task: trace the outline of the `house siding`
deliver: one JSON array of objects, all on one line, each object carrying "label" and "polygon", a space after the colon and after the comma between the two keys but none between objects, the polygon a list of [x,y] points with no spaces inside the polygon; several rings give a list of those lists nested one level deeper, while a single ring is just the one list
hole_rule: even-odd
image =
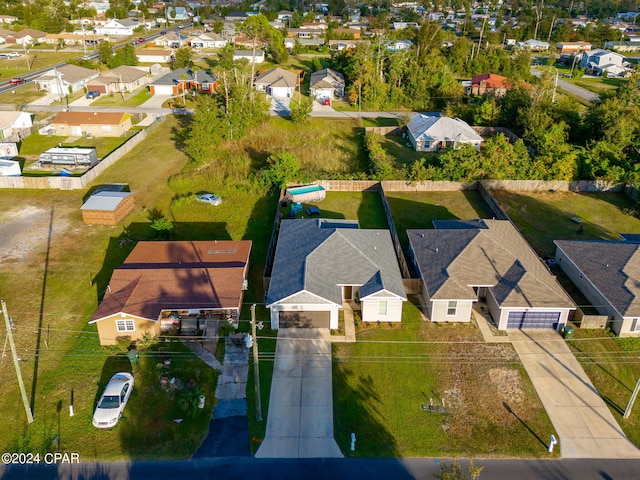
[{"label": "house siding", "polygon": [[474,301],[470,300],[457,300],[456,311],[456,315],[447,315],[449,298],[446,300],[431,300],[431,306],[430,313],[432,322],[470,322],[472,309]]},{"label": "house siding", "polygon": [[279,329],[279,312],[284,312],[325,311],[330,311],[330,329],[338,329],[338,312],[339,308],[337,305],[315,304],[299,305],[301,304],[275,304],[270,307],[270,313],[271,329]]},{"label": "house siding", "polygon": [[[395,298],[374,297],[361,300],[362,316],[362,320],[366,322],[401,322],[402,318],[402,300]],[[387,301],[387,315],[380,315],[378,309],[379,301]]]},{"label": "house siding", "polygon": [[102,125],[84,124],[78,125],[56,124],[50,124],[55,129],[56,135],[75,135],[78,130],[82,133],[93,135],[95,137],[117,137],[125,135],[128,130],[132,127],[132,122],[130,116],[121,123],[117,125]]},{"label": "house siding", "polygon": [[[101,345],[116,345],[118,337],[130,337],[132,341],[141,340],[147,334],[154,336],[160,335],[160,322],[143,319],[134,316],[130,316],[124,313],[119,313],[100,320],[96,322]],[[116,320],[133,320],[135,326],[135,330],[131,332],[117,332]]]}]

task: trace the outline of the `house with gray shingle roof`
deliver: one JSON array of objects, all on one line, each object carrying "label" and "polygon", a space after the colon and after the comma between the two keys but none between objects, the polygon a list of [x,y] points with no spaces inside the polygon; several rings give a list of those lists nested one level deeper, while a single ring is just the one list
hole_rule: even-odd
[{"label": "house with gray shingle roof", "polygon": [[555,240],[556,248],[555,261],[597,310],[600,314],[609,316],[611,329],[619,336],[640,336],[640,235],[620,235],[625,239],[621,241],[608,241],[604,240],[582,241]]},{"label": "house with gray shingle roof", "polygon": [[50,94],[64,96],[70,93],[83,89],[89,81],[99,76],[99,71],[89,69],[74,65],[68,64],[63,66],[52,69],[35,78],[34,82],[39,90],[47,90]]},{"label": "house with gray shingle roof", "polygon": [[344,76],[340,73],[334,70],[328,68],[312,73],[310,79],[310,89],[311,95],[318,99],[328,97],[332,99],[336,97],[341,97],[344,95],[345,83]]},{"label": "house with gray shingle roof", "polygon": [[266,92],[269,95],[276,97],[292,97],[296,87],[298,78],[297,74],[277,67],[268,70],[259,74],[254,81],[254,85],[257,90]]},{"label": "house with gray shingle roof", "polygon": [[216,90],[218,77],[210,72],[203,70],[196,70],[181,68],[173,71],[155,80],[149,85],[151,94],[156,95],[176,95],[180,94],[185,90],[196,90],[200,92],[212,93]]},{"label": "house with gray shingle roof", "polygon": [[409,139],[416,151],[426,151],[435,152],[451,148],[457,149],[466,144],[471,144],[478,150],[483,140],[466,122],[458,118],[452,118],[435,114],[416,114],[407,125]]},{"label": "house with gray shingle roof", "polygon": [[363,321],[401,322],[402,305],[406,298],[403,282],[389,231],[378,229],[359,229],[356,221],[317,219],[282,220],[280,228],[266,302],[271,314],[271,327],[275,329],[291,327],[338,328],[338,313],[345,301],[361,307]]},{"label": "house with gray shingle roof", "polygon": [[108,94],[118,92],[131,92],[147,84],[148,72],[142,69],[130,66],[122,65],[104,73],[96,78],[87,83],[87,90],[94,90],[98,91],[102,94]]},{"label": "house with gray shingle roof", "polygon": [[575,305],[549,271],[547,267],[516,229],[511,222],[502,220],[433,221],[435,229],[407,230],[410,246],[410,257],[423,282],[422,294],[425,299],[431,322],[469,322],[474,304],[479,303],[488,310],[498,329],[526,328],[553,328],[560,331],[566,323],[571,310],[575,310]]}]

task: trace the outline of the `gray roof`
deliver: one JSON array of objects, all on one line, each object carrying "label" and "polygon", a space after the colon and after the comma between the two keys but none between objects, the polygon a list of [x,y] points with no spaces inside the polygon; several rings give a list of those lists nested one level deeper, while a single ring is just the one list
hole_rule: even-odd
[{"label": "gray roof", "polygon": [[310,88],[337,88],[345,86],[345,82],[344,78],[342,74],[334,70],[328,68],[312,73],[310,79]]},{"label": "gray roof", "polygon": [[453,118],[437,115],[416,114],[412,119],[407,126],[407,128],[415,140],[433,141],[442,140],[460,142],[479,142],[483,141],[482,137],[475,132],[467,123],[458,118]]},{"label": "gray roof", "polygon": [[582,273],[602,294],[613,307],[623,316],[640,316],[640,240],[620,241],[606,241],[602,240],[590,241],[579,241],[557,240],[554,242],[576,266]]},{"label": "gray roof", "polygon": [[282,220],[267,299],[267,306],[296,295],[295,301],[302,303],[321,303],[315,296],[338,305],[342,305],[342,292],[341,285],[360,285],[360,298],[385,290],[403,299],[407,298],[389,231],[374,229],[356,229],[353,222],[346,224],[332,220],[325,222],[321,219],[300,219],[296,220]]},{"label": "gray roof", "polygon": [[510,222],[501,220],[478,220],[474,221],[444,221],[433,222],[437,229],[425,230],[407,230],[415,261],[431,299],[478,300],[473,287],[482,286],[490,287],[499,307],[529,307],[576,308],[573,303],[534,251]]},{"label": "gray roof", "polygon": [[264,84],[269,85],[272,87],[289,87],[294,88],[297,84],[297,75],[294,73],[277,67],[266,71],[257,76],[253,84]]},{"label": "gray roof", "polygon": [[82,205],[81,210],[92,210],[111,211],[115,210],[122,200],[133,193],[130,192],[101,191],[90,196],[88,200]]},{"label": "gray roof", "polygon": [[[152,85],[175,85],[183,81],[194,81],[197,83],[214,83],[217,81],[218,77],[211,73],[203,70],[194,71],[190,69],[180,68],[168,73],[152,82]],[[186,78],[182,78],[184,74]]]},{"label": "gray roof", "polygon": [[147,75],[147,72],[137,68],[129,66],[123,65],[115,68],[107,72],[99,77],[101,79],[104,77],[111,77],[119,80],[121,79],[123,83],[128,83],[133,82]]},{"label": "gray roof", "polygon": [[69,83],[75,83],[82,80],[86,79],[92,76],[97,76],[98,72],[97,71],[74,65],[67,64],[56,69],[58,73],[62,75],[63,80]]}]

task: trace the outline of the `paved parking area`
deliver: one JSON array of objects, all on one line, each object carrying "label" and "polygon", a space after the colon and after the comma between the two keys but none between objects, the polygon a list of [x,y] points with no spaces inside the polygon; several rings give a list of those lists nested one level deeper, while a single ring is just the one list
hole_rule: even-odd
[{"label": "paved parking area", "polygon": [[344,457],[333,437],[333,406],[332,383],[331,344],[329,329],[297,328],[279,329],[267,421],[266,437],[256,454],[256,458],[339,458]]},{"label": "paved parking area", "polygon": [[[628,440],[607,406],[566,344],[557,332],[550,330],[508,330],[508,335],[530,378],[549,416],[558,435],[559,447],[563,458],[640,458],[640,451]],[[539,432],[548,441],[550,432]]]}]

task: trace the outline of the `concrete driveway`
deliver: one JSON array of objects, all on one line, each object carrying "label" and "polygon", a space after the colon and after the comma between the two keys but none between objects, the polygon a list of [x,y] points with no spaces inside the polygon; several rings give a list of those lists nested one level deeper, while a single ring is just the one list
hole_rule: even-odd
[{"label": "concrete driveway", "polygon": [[287,97],[279,97],[273,96],[275,97],[271,97],[271,102],[270,109],[271,115],[278,116],[290,116],[290,108],[291,98]]},{"label": "concrete driveway", "polygon": [[140,106],[142,107],[149,108],[157,108],[161,107],[164,102],[173,97],[173,95],[163,95],[155,94]]},{"label": "concrete driveway", "polygon": [[[640,458],[640,451],[626,437],[607,406],[566,344],[557,332],[550,330],[508,330],[508,334],[549,416],[558,435],[559,446],[563,458]],[[549,439],[547,432],[543,432],[545,440]]]},{"label": "concrete driveway", "polygon": [[331,348],[329,329],[292,328],[279,330],[275,357],[267,422],[266,437],[256,453],[256,458],[339,458],[343,456],[333,437],[333,410]]}]

